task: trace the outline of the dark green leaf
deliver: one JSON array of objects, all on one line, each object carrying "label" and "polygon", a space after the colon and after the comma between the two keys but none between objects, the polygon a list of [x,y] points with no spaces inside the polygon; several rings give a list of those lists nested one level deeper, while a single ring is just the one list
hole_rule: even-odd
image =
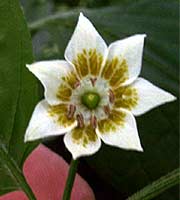
[{"label": "dark green leaf", "polygon": [[27,20],[30,22],[46,16],[47,15],[51,14],[53,9],[54,9],[54,5],[53,1],[45,0],[20,0],[21,3],[23,7],[24,11],[26,15]]},{"label": "dark green leaf", "polygon": [[0,71],[0,195],[16,189],[23,189],[30,198],[31,192],[21,172],[22,165],[29,152],[35,147],[35,144],[24,144],[24,135],[26,127],[32,111],[37,101],[38,94],[37,83],[25,67],[25,64],[33,62],[31,40],[18,0],[1,0],[0,3]]}]

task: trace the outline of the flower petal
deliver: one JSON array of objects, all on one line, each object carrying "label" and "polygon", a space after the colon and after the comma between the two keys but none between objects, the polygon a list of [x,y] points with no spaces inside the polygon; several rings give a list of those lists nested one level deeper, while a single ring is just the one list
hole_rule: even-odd
[{"label": "flower petal", "polygon": [[159,88],[148,81],[142,78],[138,78],[132,85],[133,88],[135,88],[138,94],[138,98],[136,106],[132,109],[132,113],[137,116],[142,114],[148,111],[153,108],[163,104],[169,102],[176,100],[176,97],[169,93]]},{"label": "flower petal", "polygon": [[[73,69],[66,61],[60,60],[56,60],[52,61],[43,61],[34,63],[30,65],[27,65],[27,67],[42,83],[45,89],[45,98],[48,102],[49,104],[54,105],[61,103],[65,99],[61,99],[58,95],[60,93],[59,88],[64,80],[62,79],[66,76],[70,73],[71,73]],[[66,91],[65,91],[67,95],[69,95],[71,91],[71,88],[68,88],[64,86]]]},{"label": "flower petal", "polygon": [[118,110],[113,110],[109,117],[110,118],[106,120],[102,120],[98,122],[98,126],[96,130],[97,133],[105,143],[114,146],[125,149],[130,149],[139,151],[143,151],[142,147],[141,146],[136,125],[136,122],[134,116],[128,111],[124,109],[120,109]]},{"label": "flower petal", "polygon": [[70,120],[67,117],[67,107],[65,104],[61,104],[57,106],[50,106],[47,102],[46,100],[41,100],[37,105],[33,113],[27,129],[26,131],[25,138],[25,142],[34,140],[42,138],[49,136],[61,135],[68,131],[72,130],[73,128],[77,126],[77,122],[74,118]]},{"label": "flower petal", "polygon": [[135,35],[115,42],[110,45],[106,64],[102,72],[102,76],[110,81],[110,85],[113,87],[117,87],[120,85],[126,85],[133,82],[138,76],[140,72],[141,68],[142,60],[143,49],[145,34],[138,34],[140,35]]},{"label": "flower petal", "polygon": [[91,155],[98,151],[101,145],[101,143],[100,138],[96,135],[95,130],[90,127],[92,126],[86,126],[88,127],[80,128],[76,128],[74,129],[70,132],[64,135],[64,142],[66,147],[71,153],[73,157],[73,159],[77,159],[79,157],[84,156]]},{"label": "flower petal", "polygon": [[104,56],[107,52],[107,48],[106,44],[102,38],[96,30],[90,21],[80,13],[79,20],[71,39],[65,51],[65,58],[71,63],[73,63],[80,78],[81,77],[85,76],[89,73],[94,74],[92,75],[97,75],[100,71]]}]

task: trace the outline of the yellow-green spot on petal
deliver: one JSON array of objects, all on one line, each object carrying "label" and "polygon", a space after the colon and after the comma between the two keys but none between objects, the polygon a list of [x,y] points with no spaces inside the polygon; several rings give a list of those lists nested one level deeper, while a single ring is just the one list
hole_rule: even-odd
[{"label": "yellow-green spot on petal", "polygon": [[78,53],[76,58],[73,61],[73,63],[80,78],[84,77],[90,73],[91,74],[95,76],[97,76],[99,73],[102,65],[103,57],[101,54],[96,51],[96,49],[92,49],[86,50],[88,49],[83,49],[82,52]]},{"label": "yellow-green spot on petal", "polygon": [[114,90],[113,89],[114,96],[115,94],[115,99],[114,106],[117,108],[127,108],[125,109],[132,110],[138,103],[138,93],[137,89],[131,86],[128,86],[124,87],[120,87]]},{"label": "yellow-green spot on petal", "polygon": [[70,88],[65,84],[62,83],[59,87],[58,90],[57,95],[56,93],[57,98],[61,100],[62,101],[69,101],[71,96],[72,92],[71,88]]},{"label": "yellow-green spot on petal", "polygon": [[71,118],[70,120],[67,116],[68,108],[68,106],[64,104],[60,104],[55,106],[50,106],[49,109],[49,115],[53,117],[56,117],[57,119],[57,123],[65,127],[67,127],[74,123],[75,119],[76,118]]},{"label": "yellow-green spot on petal", "polygon": [[106,134],[111,132],[115,132],[116,131],[116,127],[114,123],[108,119],[102,119],[104,120],[100,120],[98,123],[98,128],[101,134]]},{"label": "yellow-green spot on petal", "polygon": [[109,118],[101,120],[98,123],[98,128],[100,133],[102,134],[106,134],[113,133],[117,131],[117,128],[122,127],[124,126],[126,114],[125,112],[113,109],[110,114],[109,117]]},{"label": "yellow-green spot on petal", "polygon": [[99,53],[95,50],[97,49],[91,49],[89,52],[90,69],[91,74],[95,76],[99,75],[101,68],[103,60],[103,56]]},{"label": "yellow-green spot on petal", "polygon": [[104,77],[107,81],[108,79],[111,86],[112,87],[116,87],[125,82],[128,78],[128,66],[126,60],[124,59],[119,60],[117,57],[115,57],[111,60],[107,60],[103,70],[102,73],[102,77]]},{"label": "yellow-green spot on petal", "polygon": [[85,128],[80,128],[78,127],[72,130],[72,136],[74,140],[79,141],[82,137],[84,129]]},{"label": "yellow-green spot on petal", "polygon": [[80,53],[78,53],[76,58],[73,62],[73,63],[75,66],[77,72],[80,77],[84,77],[85,76],[89,73],[89,68],[88,53],[84,48],[83,51]]},{"label": "yellow-green spot on petal", "polygon": [[87,144],[91,142],[95,142],[97,140],[97,136],[94,129],[93,130],[92,126],[88,125],[82,128],[80,128],[78,127],[72,130],[72,137],[74,142],[78,144],[82,144],[85,148]]},{"label": "yellow-green spot on petal", "polygon": [[77,83],[78,79],[74,71],[71,72],[66,76],[62,78],[73,90],[76,83]]},{"label": "yellow-green spot on petal", "polygon": [[112,59],[111,61],[109,60],[107,60],[102,72],[102,78],[103,76],[106,80],[110,79],[111,75],[112,77],[113,72],[119,61],[118,58],[116,58]]}]

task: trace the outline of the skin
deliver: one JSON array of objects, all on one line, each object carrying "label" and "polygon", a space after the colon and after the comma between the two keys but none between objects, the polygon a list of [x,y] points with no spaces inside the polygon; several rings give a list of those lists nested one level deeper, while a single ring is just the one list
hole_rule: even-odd
[{"label": "skin", "polygon": [[[37,199],[38,200],[60,200],[62,197],[66,180],[68,174],[68,170],[69,166],[63,159],[63,158],[58,156],[58,155],[51,151],[43,145],[39,145],[30,155],[26,160],[23,167],[23,172],[25,176],[27,181],[32,189]],[[85,180],[83,180],[77,173],[72,193],[71,200],[95,200],[95,198],[92,190]],[[0,197],[0,200],[28,200],[25,194],[21,191],[17,191],[6,194]]]}]

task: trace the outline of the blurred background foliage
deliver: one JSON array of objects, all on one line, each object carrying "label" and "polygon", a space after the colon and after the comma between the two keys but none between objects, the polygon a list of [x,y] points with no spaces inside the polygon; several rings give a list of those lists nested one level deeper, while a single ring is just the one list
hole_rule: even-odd
[{"label": "blurred background foliage", "polygon": [[[64,59],[63,55],[66,46],[69,40],[77,22],[80,10],[90,19],[108,44],[116,40],[138,33],[146,33],[145,51],[143,61],[143,66],[141,75],[160,87],[172,93],[178,97],[178,91],[179,41],[178,37],[179,33],[178,16],[178,1],[174,0],[169,1],[159,0],[57,0],[21,0],[22,5],[28,22],[32,37],[35,61],[36,60]],[[139,153],[131,151],[126,151],[116,148],[104,145],[99,152],[93,156],[86,158],[81,158],[81,163],[79,167],[79,172],[87,181],[94,190],[97,200],[104,200],[108,199],[118,200],[125,199],[130,195],[140,189],[154,180],[178,167],[178,146],[179,148],[178,125],[178,101],[157,108],[142,116],[137,118],[137,122],[139,133],[144,149],[144,153]],[[56,138],[45,142],[45,144],[61,155],[69,162],[71,156],[65,148],[61,137]],[[178,187],[174,187],[156,198],[159,200],[178,200]],[[40,85],[40,94],[42,97],[43,91]]]}]

